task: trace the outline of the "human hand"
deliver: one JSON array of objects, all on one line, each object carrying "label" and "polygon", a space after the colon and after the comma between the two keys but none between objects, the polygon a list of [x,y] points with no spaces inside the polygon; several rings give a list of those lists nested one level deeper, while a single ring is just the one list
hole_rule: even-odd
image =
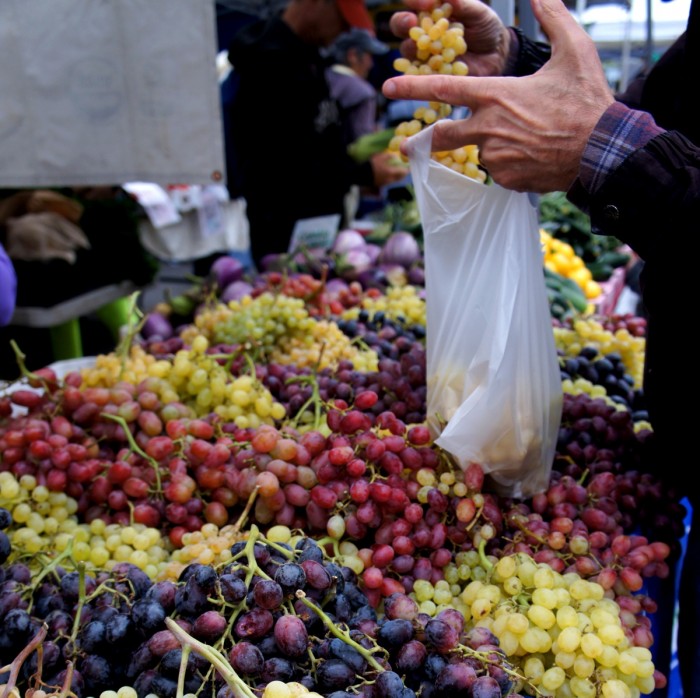
[{"label": "human hand", "polygon": [[370,157],[370,161],[373,172],[375,186],[382,187],[400,181],[408,175],[409,167],[407,163],[402,161],[398,158],[396,153],[385,151],[374,154]]},{"label": "human hand", "polygon": [[[442,75],[399,76],[384,83],[383,92],[387,98],[423,100],[468,106],[472,115],[462,120],[440,119],[433,128],[432,151],[450,150],[467,145],[477,145],[481,162],[495,181],[505,188],[530,192],[567,191],[578,174],[581,157],[590,135],[603,113],[614,100],[593,41],[560,0],[531,0],[533,12],[551,42],[552,57],[537,73],[524,77],[482,77]],[[410,139],[402,145],[402,151],[407,155]]]},{"label": "human hand", "polygon": [[[481,0],[446,0],[454,8],[450,20],[461,23],[464,27],[464,37],[467,44],[467,51],[459,60],[466,62],[471,76],[490,76],[501,75],[504,71],[510,48],[511,34],[494,10]],[[436,0],[403,0],[408,10],[395,12],[390,19],[390,28],[393,34],[402,40],[400,49],[403,56],[414,60],[416,53],[416,46],[414,41],[408,37],[410,29],[418,24],[418,12],[429,12],[437,5]]]},{"label": "human hand", "polygon": [[77,224],[83,214],[83,206],[77,201],[53,190],[34,189],[20,191],[7,198],[0,201],[0,228],[9,218],[18,218],[28,213],[55,212],[73,223]]},{"label": "human hand", "polygon": [[33,261],[47,261],[53,259],[62,259],[71,264],[76,263],[76,249],[87,249],[91,246],[84,232],[60,214],[52,212],[29,213],[20,217],[8,219],[6,226],[6,251],[9,257],[16,260]]}]

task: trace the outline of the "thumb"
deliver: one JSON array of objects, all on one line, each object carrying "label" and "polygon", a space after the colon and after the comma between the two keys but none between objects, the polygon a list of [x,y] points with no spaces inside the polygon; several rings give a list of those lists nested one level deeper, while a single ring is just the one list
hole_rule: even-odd
[{"label": "thumb", "polygon": [[581,50],[583,40],[595,50],[592,39],[561,0],[530,0],[533,12],[543,31],[547,37],[552,49],[552,56],[558,51]]}]

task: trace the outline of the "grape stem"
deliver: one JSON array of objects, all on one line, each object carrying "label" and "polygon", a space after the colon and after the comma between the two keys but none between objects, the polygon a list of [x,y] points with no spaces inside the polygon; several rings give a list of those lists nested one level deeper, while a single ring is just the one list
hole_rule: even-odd
[{"label": "grape stem", "polygon": [[337,560],[341,558],[342,556],[339,549],[339,543],[338,539],[333,537],[329,535],[324,537],[317,540],[317,544],[321,547],[325,549],[325,546],[331,545],[333,549],[333,559]]},{"label": "grape stem", "polygon": [[86,571],[84,563],[80,562],[77,566],[77,568],[79,579],[79,592],[78,601],[71,636],[71,642],[74,643],[77,636],[81,621],[82,611],[86,601]]},{"label": "grape stem", "polygon": [[320,395],[318,383],[314,376],[310,375],[301,375],[288,379],[286,383],[299,382],[309,383],[312,389],[312,394],[300,408],[291,423],[291,427],[297,427],[299,421],[308,408],[313,405],[314,418],[312,428],[317,430],[321,427],[322,415],[321,409],[323,401]]},{"label": "grape stem", "polygon": [[[227,684],[238,698],[257,698],[249,686],[241,679],[222,654],[214,648],[198,641],[190,635],[171,618],[166,618],[165,623],[168,628],[177,638],[182,643],[183,647],[188,646],[209,661],[220,674]],[[180,683],[178,680],[178,698],[182,698]]]},{"label": "grape stem", "polygon": [[40,646],[47,634],[48,628],[47,624],[42,624],[36,634],[19,653],[10,665],[0,668],[0,673],[4,673],[9,670],[9,674],[0,698],[8,698],[15,686],[19,672],[24,662],[32,652]]},{"label": "grape stem", "polygon": [[129,444],[130,450],[137,453],[150,464],[154,471],[156,480],[156,487],[158,495],[162,494],[162,488],[159,463],[156,460],[146,454],[136,442],[124,418],[118,415],[114,415],[107,413],[102,413],[101,416],[112,420],[118,423],[122,428]]},{"label": "grape stem", "polygon": [[184,694],[184,684],[188,661],[191,650],[191,646],[189,644],[185,644],[182,649],[180,666],[178,674],[178,678],[176,698],[181,698]]},{"label": "grape stem", "polygon": [[[455,647],[463,654],[477,659],[484,664],[490,664],[499,667],[511,677],[526,684],[532,688],[537,695],[541,695],[540,691],[528,681],[526,677],[520,674],[509,665],[504,665],[503,663],[490,658],[489,653],[480,651],[464,645],[459,644]],[[504,654],[502,660],[507,661]]]},{"label": "grape stem", "polygon": [[30,371],[26,366],[26,354],[22,352],[18,345],[14,339],[10,339],[10,344],[14,352],[19,369],[22,377],[28,379],[40,381],[46,386],[46,381],[42,380],[40,376]]},{"label": "grape stem", "polygon": [[62,552],[41,570],[32,581],[32,588],[37,589],[39,584],[46,576],[54,571],[58,567],[61,562],[67,558],[70,558],[72,554],[73,539],[71,538],[68,542],[66,549]]},{"label": "grape stem", "polygon": [[488,572],[492,571],[494,567],[493,563],[490,560],[489,561],[485,551],[486,541],[481,539],[478,546],[478,551],[480,563],[483,568]]},{"label": "grape stem", "polygon": [[336,625],[323,610],[307,598],[305,593],[301,590],[296,590],[296,596],[303,604],[316,613],[333,635],[358,651],[376,671],[382,672],[386,669],[374,658],[373,653],[352,639],[347,632],[345,632]]}]

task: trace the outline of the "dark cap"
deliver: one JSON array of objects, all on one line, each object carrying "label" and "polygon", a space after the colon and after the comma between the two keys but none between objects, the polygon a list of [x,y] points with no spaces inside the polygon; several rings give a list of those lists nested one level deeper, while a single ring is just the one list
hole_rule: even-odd
[{"label": "dark cap", "polygon": [[366,53],[377,55],[381,55],[386,54],[389,50],[389,46],[378,40],[367,31],[359,28],[353,28],[347,32],[339,35],[331,47],[332,54],[339,60],[343,59],[349,49],[354,48]]}]

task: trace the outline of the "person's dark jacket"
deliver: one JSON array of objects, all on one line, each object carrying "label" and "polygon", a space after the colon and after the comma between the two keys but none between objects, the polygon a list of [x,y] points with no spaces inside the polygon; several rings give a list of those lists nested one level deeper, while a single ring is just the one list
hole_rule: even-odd
[{"label": "person's dark jacket", "polygon": [[[698,274],[694,268],[700,231],[700,117],[697,111],[697,78],[700,73],[700,0],[693,0],[686,32],[666,51],[648,73],[633,81],[619,100],[632,108],[647,111],[666,132],[654,138],[644,147],[634,152],[607,178],[596,193],[585,197],[593,232],[614,236],[630,246],[645,261],[640,280],[642,299],[648,319],[644,389],[658,448],[653,457],[655,467],[667,478],[682,481],[689,473],[684,464],[698,459],[692,436],[696,420],[693,409],[687,406],[697,387],[697,373],[687,359],[684,337],[683,317],[692,324],[691,313],[695,312],[694,292]],[[544,44],[531,41],[518,32],[521,44],[514,74],[531,74],[547,60],[550,51]],[[687,488],[690,499],[700,505],[697,488]]]},{"label": "person's dark jacket", "polygon": [[338,105],[330,96],[325,71],[328,66],[317,47],[306,44],[279,18],[250,23],[236,34],[229,47],[229,60],[238,76],[237,91],[228,115],[240,193],[246,199],[253,259],[257,264],[263,255],[287,251],[294,224],[297,219],[343,213],[345,195],[352,184],[372,184],[372,172],[370,164],[357,165],[347,154],[339,119]]}]

